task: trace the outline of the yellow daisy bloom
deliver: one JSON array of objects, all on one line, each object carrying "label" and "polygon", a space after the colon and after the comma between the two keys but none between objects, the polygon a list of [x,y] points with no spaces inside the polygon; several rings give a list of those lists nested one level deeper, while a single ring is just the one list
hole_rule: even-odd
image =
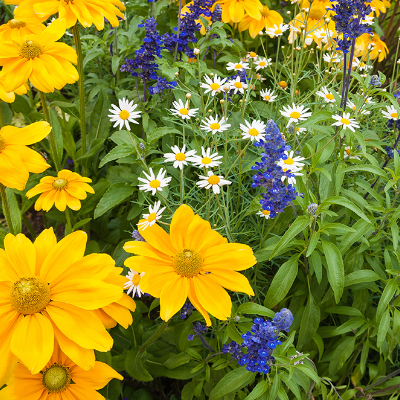
[{"label": "yellow daisy bloom", "polygon": [[124,4],[118,0],[24,0],[16,10],[15,15],[19,18],[30,18],[36,15],[43,21],[47,20],[50,16],[58,13],[60,18],[66,18],[66,28],[70,28],[79,21],[82,26],[87,28],[94,24],[98,30],[104,29],[104,19],[106,18],[113,27],[119,26],[119,22],[117,17],[124,19],[124,15],[120,12],[125,10]]},{"label": "yellow daisy bloom", "polygon": [[0,100],[1,100],[8,103],[13,103],[15,100],[15,94],[21,95],[26,94],[29,89],[29,85],[25,84],[11,92],[6,92],[4,87],[4,83],[0,77]]},{"label": "yellow daisy bloom", "polygon": [[124,250],[137,255],[125,260],[125,265],[133,270],[145,272],[140,283],[142,291],[160,299],[160,315],[163,320],[167,321],[180,310],[188,297],[192,304],[204,317],[208,325],[212,325],[208,313],[221,320],[226,320],[231,314],[232,301],[230,297],[224,288],[234,291],[243,292],[249,295],[254,295],[253,290],[245,276],[237,272],[251,267],[257,263],[252,250],[248,245],[233,243],[228,243],[227,239],[211,228],[210,223],[195,215],[192,209],[186,205],[181,205],[175,213],[172,220],[169,234],[156,224],[138,230],[146,242],[133,241],[125,243]]},{"label": "yellow daisy bloom", "polygon": [[261,11],[263,7],[262,3],[258,0],[218,0],[217,3],[221,5],[222,9],[222,21],[226,23],[233,22],[239,22],[245,17],[245,11],[248,15],[257,20],[260,20],[262,16]]},{"label": "yellow daisy bloom", "polygon": [[371,0],[370,6],[375,9],[374,11],[376,15],[376,17],[379,17],[380,13],[386,13],[387,9],[389,9],[391,4],[390,1],[386,0]]},{"label": "yellow daisy bloom", "polygon": [[29,172],[40,173],[50,167],[45,160],[40,154],[26,146],[39,142],[47,136],[51,130],[50,125],[46,122],[37,122],[23,128],[19,128],[11,126],[5,126],[0,129],[0,183],[7,187],[23,191],[29,178]]},{"label": "yellow daisy bloom", "polygon": [[19,359],[34,375],[40,372],[49,361],[53,353],[55,338],[64,353],[83,369],[88,370],[94,365],[94,349],[107,352],[112,347],[113,341],[101,322],[92,311],[109,305],[121,299],[123,294],[123,287],[107,283],[104,278],[115,268],[115,263],[108,254],[92,254],[84,256],[88,234],[82,231],[72,233],[57,243],[57,239],[52,229],[42,231],[33,244],[24,234],[13,235],[8,233],[4,241],[5,250],[0,249],[0,342],[0,386],[5,383]]},{"label": "yellow daisy bloom", "polygon": [[362,58],[362,60],[373,60],[377,58],[380,63],[385,57],[386,59],[389,50],[386,44],[380,39],[379,35],[375,33],[371,34],[365,33],[356,39],[356,56]]},{"label": "yellow daisy bloom", "polygon": [[0,25],[0,40],[5,42],[8,41],[14,41],[21,42],[24,36],[33,34],[38,35],[44,31],[46,27],[39,21],[33,22],[23,21],[15,19],[10,19],[7,23]]},{"label": "yellow daisy bloom", "polygon": [[123,380],[122,376],[105,363],[96,361],[93,368],[88,371],[82,369],[66,355],[61,351],[58,345],[55,345],[53,354],[50,360],[40,372],[32,373],[23,365],[19,363],[15,369],[7,386],[0,391],[0,400],[73,400],[104,400],[103,396],[99,394],[96,390],[103,388],[110,380],[115,379]]},{"label": "yellow daisy bloom", "polygon": [[270,10],[267,6],[263,6],[261,10],[261,15],[262,15],[261,19],[257,19],[252,17],[248,14],[242,19],[239,25],[239,31],[244,31],[248,29],[251,37],[254,38],[258,36],[259,32],[265,29],[273,28],[275,25],[279,26],[283,21],[282,16],[277,12],[273,10]]},{"label": "yellow daisy bloom", "polygon": [[26,193],[27,198],[31,198],[41,193],[41,194],[35,204],[35,210],[37,211],[41,210],[48,211],[54,206],[60,211],[65,211],[67,206],[75,212],[81,208],[81,201],[87,198],[86,192],[94,194],[95,193],[93,189],[88,183],[92,182],[91,179],[83,177],[76,173],[66,169],[59,171],[57,177],[48,176],[41,179],[40,183]]},{"label": "yellow daisy bloom", "polygon": [[18,41],[8,42],[0,44],[0,63],[3,67],[2,74],[5,90],[9,92],[13,91],[21,86],[29,80],[39,90],[47,93],[52,92],[56,89],[61,89],[68,83],[75,83],[79,78],[78,72],[72,64],[77,64],[77,56],[76,51],[65,43],[57,42],[65,33],[65,19],[59,19],[54,21],[41,33],[37,35],[29,35]]}]

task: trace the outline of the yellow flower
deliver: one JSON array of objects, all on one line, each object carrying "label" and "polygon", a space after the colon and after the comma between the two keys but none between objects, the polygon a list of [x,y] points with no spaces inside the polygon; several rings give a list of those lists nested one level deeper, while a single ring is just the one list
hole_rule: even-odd
[{"label": "yellow flower", "polygon": [[276,25],[278,26],[283,23],[283,19],[281,15],[277,12],[269,9],[267,6],[263,6],[261,10],[261,15],[262,15],[261,19],[254,18],[247,14],[241,21],[239,25],[239,31],[244,31],[248,29],[250,34],[252,38],[255,38],[261,30],[272,28]]},{"label": "yellow flower", "polygon": [[379,17],[380,13],[386,13],[387,9],[390,8],[391,3],[387,0],[371,0],[370,6],[375,9],[374,11],[377,17]]},{"label": "yellow flower", "polygon": [[1,74],[4,80],[4,85],[7,92],[13,91],[21,86],[29,80],[37,89],[43,92],[54,92],[55,89],[61,89],[68,83],[75,83],[79,78],[78,73],[73,65],[77,63],[77,58],[76,51],[65,43],[55,42],[65,34],[65,19],[59,19],[54,21],[41,33],[37,35],[28,35],[19,41],[0,43],[0,65],[4,65]]},{"label": "yellow flower", "polygon": [[55,338],[64,353],[83,369],[88,370],[94,365],[94,349],[107,352],[112,347],[113,341],[101,322],[92,311],[109,305],[121,299],[123,294],[122,287],[104,282],[104,280],[114,268],[115,263],[108,254],[92,254],[84,256],[87,239],[86,233],[82,231],[72,233],[57,243],[57,239],[51,228],[43,231],[33,243],[22,234],[14,236],[9,234],[5,237],[4,244],[5,250],[0,249],[0,339],[2,344],[0,348],[0,385],[4,384],[14,368],[18,359],[34,374],[40,372],[49,361],[53,353]]},{"label": "yellow flower", "polygon": [[36,15],[43,21],[47,20],[50,16],[59,13],[59,18],[66,18],[66,28],[70,28],[79,21],[82,26],[86,28],[95,25],[98,30],[104,29],[104,19],[106,18],[113,27],[119,26],[119,22],[117,16],[124,19],[124,15],[120,12],[125,10],[123,3],[118,0],[29,0],[24,0],[16,10],[15,15],[19,18],[29,18]]},{"label": "yellow flower", "polygon": [[380,39],[379,35],[375,33],[371,34],[366,33],[358,37],[356,41],[356,56],[361,57],[364,61],[368,59],[373,60],[377,58],[379,62],[386,58],[389,50],[386,44]]},{"label": "yellow flower", "polygon": [[[192,0],[191,2],[184,6],[181,11],[181,15],[182,17],[186,15],[184,14],[190,14],[191,12],[189,8],[190,5],[191,7],[194,3]],[[204,25],[201,19],[200,18],[195,21],[196,23],[201,25],[200,33],[203,35],[207,34],[206,33],[206,30]],[[211,16],[207,16],[203,14],[200,16],[204,18],[207,20],[208,20],[210,26],[212,24],[211,19],[212,19]]]},{"label": "yellow flower", "polygon": [[261,11],[263,7],[262,3],[258,0],[218,0],[217,3],[221,5],[222,9],[222,21],[226,23],[232,22],[239,22],[243,19],[245,15],[245,10],[253,19],[260,20],[262,16]]},{"label": "yellow flower", "polygon": [[5,42],[10,41],[14,41],[21,42],[23,38],[28,35],[33,34],[38,35],[44,31],[46,27],[39,21],[33,22],[23,21],[15,19],[11,19],[6,23],[0,26],[0,40]]},{"label": "yellow flower", "polygon": [[41,179],[40,183],[26,193],[27,198],[31,198],[41,193],[41,194],[35,204],[35,210],[37,211],[41,210],[48,211],[54,206],[60,211],[65,211],[67,206],[75,212],[81,208],[81,201],[87,198],[86,192],[94,194],[95,193],[93,189],[88,183],[92,182],[91,179],[83,177],[76,173],[65,169],[60,171],[59,170],[57,177],[48,176]]},{"label": "yellow flower", "polygon": [[0,77],[0,100],[1,100],[8,103],[13,103],[15,100],[15,94],[21,95],[26,94],[29,89],[28,85],[26,84],[23,85],[19,88],[15,89],[15,90],[10,92],[6,92],[4,87],[4,83]]},{"label": "yellow flower", "polygon": [[58,345],[55,345],[54,352],[50,360],[39,373],[32,373],[23,365],[19,363],[13,373],[7,387],[0,391],[0,400],[73,400],[100,400],[105,398],[95,391],[102,388],[111,380],[116,379],[123,380],[122,376],[105,363],[96,361],[93,368],[88,371],[82,369],[66,355],[61,351]]},{"label": "yellow flower", "polygon": [[208,325],[212,325],[208,313],[219,319],[224,320],[230,317],[232,304],[230,297],[224,288],[253,295],[255,295],[246,277],[237,272],[252,267],[256,262],[252,249],[247,245],[235,243],[228,243],[227,239],[212,229],[209,222],[194,214],[193,210],[188,205],[181,205],[175,213],[172,220],[169,235],[157,224],[138,230],[147,242],[132,241],[125,244],[124,248],[127,252],[137,254],[125,260],[125,265],[133,270],[145,272],[140,283],[142,291],[160,299],[161,310],[160,315],[163,320],[167,321],[182,308],[188,297],[192,304],[204,317]]},{"label": "yellow flower", "polygon": [[49,133],[51,129],[50,125],[46,122],[37,122],[23,128],[18,128],[11,126],[4,126],[0,131],[0,183],[7,187],[23,191],[29,178],[29,172],[40,173],[50,167],[45,160],[40,154],[29,148],[27,146],[38,142],[45,138]]}]

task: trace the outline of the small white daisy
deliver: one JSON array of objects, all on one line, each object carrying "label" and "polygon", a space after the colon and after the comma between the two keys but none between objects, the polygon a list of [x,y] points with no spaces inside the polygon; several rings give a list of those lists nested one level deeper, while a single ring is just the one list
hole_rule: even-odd
[{"label": "small white daisy", "polygon": [[267,34],[271,37],[275,37],[282,36],[284,32],[288,30],[289,28],[289,26],[283,23],[282,22],[279,26],[275,24],[273,28],[268,28],[270,29],[266,30],[266,34]]},{"label": "small white daisy", "polygon": [[277,97],[277,95],[274,95],[274,90],[270,89],[266,89],[268,90],[262,90],[261,89],[260,94],[263,99],[264,100],[268,102],[274,102]]},{"label": "small white daisy", "polygon": [[242,61],[238,63],[229,62],[227,65],[226,69],[229,71],[233,70],[236,71],[237,71],[245,69],[249,69],[249,63],[243,62]]},{"label": "small white daisy", "polygon": [[251,59],[256,60],[258,57],[257,53],[256,53],[252,51],[253,52],[249,52],[247,55],[247,59]]},{"label": "small white daisy", "polygon": [[134,104],[133,101],[130,102],[124,98],[119,100],[118,99],[119,107],[113,104],[111,105],[113,108],[108,110],[113,114],[109,115],[110,121],[116,123],[112,126],[115,127],[118,125],[120,130],[125,126],[128,131],[130,131],[130,126],[129,122],[136,124],[140,124],[135,120],[140,117],[141,111],[133,111],[137,108],[137,104]]},{"label": "small white daisy", "polygon": [[299,127],[295,127],[294,130],[295,128],[296,135],[298,135],[302,133],[307,132],[307,128],[301,127],[303,128]]},{"label": "small white daisy", "polygon": [[174,101],[172,104],[174,108],[170,110],[172,114],[173,114],[182,118],[183,119],[189,119],[197,114],[198,109],[197,108],[191,109],[189,109],[189,101],[187,100],[185,104],[183,102],[180,98],[178,101]]},{"label": "small white daisy", "polygon": [[389,106],[386,106],[386,111],[382,111],[383,116],[388,119],[398,120],[399,119],[399,115],[397,110],[396,109],[393,105]]},{"label": "small white daisy", "polygon": [[237,79],[236,80],[232,80],[229,82],[231,86],[231,89],[234,90],[234,94],[238,93],[244,94],[244,90],[245,84],[241,82],[241,80],[239,76],[235,78]]},{"label": "small white daisy", "polygon": [[256,74],[257,81],[258,79],[261,83],[262,82],[266,80],[266,78],[263,78],[261,74]]},{"label": "small white daisy", "polygon": [[268,58],[263,58],[255,62],[256,68],[255,67],[256,71],[263,69],[271,65],[272,58],[266,59]]},{"label": "small white daisy", "polygon": [[171,149],[174,153],[168,153],[164,154],[164,158],[165,158],[167,162],[174,162],[173,167],[183,169],[183,166],[188,166],[187,161],[192,161],[192,156],[196,155],[196,150],[191,150],[187,152],[186,151],[186,146],[184,145],[182,149],[179,149],[179,147],[175,145],[171,147]]},{"label": "small white daisy", "polygon": [[329,91],[326,87],[322,87],[321,90],[322,91],[317,91],[316,94],[317,95],[322,98],[323,98],[326,103],[333,103],[335,102],[335,98],[331,91]]},{"label": "small white daisy", "polygon": [[142,178],[138,176],[138,180],[139,180],[145,184],[139,185],[139,189],[147,192],[150,191],[152,192],[152,195],[155,195],[157,191],[162,191],[162,188],[168,186],[168,184],[172,178],[170,177],[165,178],[166,171],[161,168],[156,177],[151,167],[150,170],[150,175],[143,171],[143,173],[147,179]]},{"label": "small white daisy", "polygon": [[301,169],[296,169],[292,168],[292,169],[287,168],[283,168],[283,172],[287,172],[294,176],[289,177],[285,175],[281,177],[281,181],[283,182],[287,179],[289,184],[293,185],[296,184],[296,176],[303,176],[303,174],[299,172],[300,170]]},{"label": "small white daisy", "polygon": [[143,217],[144,221],[140,222],[137,226],[142,230],[146,229],[149,226],[151,226],[155,224],[157,220],[158,220],[162,217],[162,213],[165,209],[167,207],[164,207],[160,209],[161,203],[161,201],[156,201],[158,202],[155,202],[153,207],[151,206],[148,207],[149,213],[147,214],[143,214]]},{"label": "small white daisy", "polygon": [[365,101],[365,104],[372,105],[376,104],[374,103],[376,102],[372,101],[372,97],[367,97]]},{"label": "small white daisy", "polygon": [[303,168],[304,164],[304,163],[299,162],[305,160],[305,158],[299,156],[295,157],[292,156],[294,156],[294,152],[293,149],[290,153],[286,151],[285,150],[285,155],[288,157],[285,160],[281,159],[276,163],[283,168],[281,169],[287,169],[299,171]]},{"label": "small white daisy", "polygon": [[323,55],[323,57],[324,61],[328,63],[339,63],[340,61],[340,57],[336,54],[327,54],[329,53]]},{"label": "small white daisy", "polygon": [[342,126],[343,130],[349,129],[354,132],[355,132],[355,128],[360,128],[360,126],[356,121],[355,119],[351,118],[350,117],[350,113],[343,113],[343,117],[337,114],[332,116],[332,118],[336,120],[338,122],[333,123],[332,126]]},{"label": "small white daisy", "polygon": [[346,146],[344,150],[344,158],[353,159],[361,160],[360,157],[359,157],[352,151],[352,147],[350,146]]},{"label": "small white daisy", "polygon": [[127,294],[131,294],[132,298],[136,296],[140,298],[144,293],[140,288],[140,282],[145,272],[139,273],[131,269],[130,270],[126,276],[128,280],[124,285],[124,289],[128,289]]},{"label": "small white daisy", "polygon": [[202,188],[209,189],[212,187],[213,191],[216,195],[220,193],[220,187],[224,185],[229,185],[233,182],[227,180],[222,176],[214,175],[213,171],[208,171],[208,176],[199,176],[200,180],[200,181],[196,182],[197,185]]},{"label": "small white daisy", "polygon": [[258,215],[263,218],[268,219],[270,218],[270,214],[271,212],[267,210],[261,210],[263,211],[258,211],[257,214]]},{"label": "small white daisy", "polygon": [[[301,32],[301,30],[293,25],[289,24],[289,28],[291,32],[293,32],[297,33]],[[293,42],[288,42],[291,43]]]},{"label": "small white daisy", "polygon": [[296,106],[293,102],[292,106],[286,106],[288,107],[283,106],[283,111],[280,110],[280,113],[284,116],[290,119],[287,125],[288,126],[293,122],[298,123],[299,121],[303,121],[307,119],[308,117],[312,115],[312,112],[306,112],[310,110],[304,106],[300,105],[301,106]]},{"label": "small white daisy", "polygon": [[222,86],[224,85],[227,80],[227,78],[221,78],[216,75],[215,74],[213,78],[211,78],[207,75],[205,75],[204,78],[206,82],[206,83],[200,82],[200,86],[206,89],[204,93],[206,94],[206,93],[210,92],[213,97],[219,91],[217,90],[222,90]]},{"label": "small white daisy", "polygon": [[218,132],[223,132],[227,130],[232,125],[226,123],[225,119],[223,117],[220,121],[218,116],[218,114],[215,118],[211,116],[209,117],[204,119],[200,128],[205,131],[210,132],[214,134]]},{"label": "small white daisy", "polygon": [[360,60],[357,58],[355,58],[356,67],[358,67],[360,71],[367,71],[373,68],[373,66],[371,65],[367,65],[364,61]]},{"label": "small white daisy", "polygon": [[223,156],[219,156],[218,153],[211,154],[211,147],[206,150],[202,147],[202,156],[198,155],[194,156],[192,162],[193,162],[195,166],[208,168],[212,168],[217,166],[223,162],[219,161],[217,161],[224,157]]},{"label": "small white daisy", "polygon": [[265,134],[266,124],[263,122],[259,120],[255,120],[250,123],[246,120],[245,119],[245,124],[240,124],[240,128],[242,131],[243,139],[249,139],[252,141],[258,141],[265,138]]},{"label": "small white daisy", "polygon": [[[357,108],[355,104],[351,101],[349,100],[347,103],[347,107],[351,108],[353,111],[357,111]],[[371,112],[367,110],[364,109],[360,110],[362,111],[358,110],[362,115],[367,115],[371,114]]]},{"label": "small white daisy", "polygon": [[332,38],[333,36],[333,32],[328,29],[328,30],[321,28],[322,29],[317,29],[317,30],[313,32],[314,37],[319,38],[317,39],[322,39],[322,43],[327,43],[328,39]]}]

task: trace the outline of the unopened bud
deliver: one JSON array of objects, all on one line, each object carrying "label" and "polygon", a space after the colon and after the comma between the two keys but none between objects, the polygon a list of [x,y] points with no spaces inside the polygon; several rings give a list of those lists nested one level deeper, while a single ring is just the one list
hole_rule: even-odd
[{"label": "unopened bud", "polygon": [[175,72],[174,76],[175,74],[175,76],[179,76],[179,72]]},{"label": "unopened bud", "polygon": [[189,93],[187,93],[186,96],[187,99],[189,99],[193,96]]},{"label": "unopened bud", "polygon": [[221,101],[220,99],[220,104],[224,104],[225,100],[223,98]]},{"label": "unopened bud", "polygon": [[200,49],[196,48],[195,48],[193,52],[195,54],[193,55],[197,55],[196,56],[200,54]]}]

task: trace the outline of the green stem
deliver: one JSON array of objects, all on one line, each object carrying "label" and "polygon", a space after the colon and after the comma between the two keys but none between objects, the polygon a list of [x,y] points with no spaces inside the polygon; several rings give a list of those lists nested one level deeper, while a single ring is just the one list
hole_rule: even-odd
[{"label": "green stem", "polygon": [[12,222],[10,210],[8,201],[6,193],[6,189],[4,185],[0,183],[0,196],[2,200],[2,206],[5,217],[10,233],[14,235],[16,234],[13,223]]},{"label": "green stem", "polygon": [[68,228],[68,234],[72,233],[73,231],[71,220],[71,216],[68,208],[68,206],[65,210],[66,219]]},{"label": "green stem", "polygon": [[33,240],[37,239],[36,238],[36,234],[33,228],[28,219],[24,213],[21,213],[22,220],[24,223],[24,224],[30,233],[32,237]]},{"label": "green stem", "polygon": [[[118,58],[119,55],[118,44],[117,27],[118,26],[114,27],[114,38],[115,54]],[[120,78],[120,68],[118,68],[116,74],[116,85],[119,82]]]},{"label": "green stem", "polygon": [[[52,129],[49,134],[49,139],[51,151],[51,155],[57,172],[60,170],[59,161],[58,161],[56,145]],[[43,92],[39,91],[40,98],[44,115],[46,121],[51,125],[50,120],[49,110],[47,106],[46,96]]]},{"label": "green stem", "polygon": [[154,343],[161,335],[164,332],[168,325],[168,321],[163,321],[163,322],[159,327],[152,337],[149,338],[146,342],[142,344],[138,351],[137,356],[138,357],[139,355],[144,353],[148,347]]},{"label": "green stem", "polygon": [[0,130],[4,125],[3,111],[2,108],[2,100],[0,100]]}]

